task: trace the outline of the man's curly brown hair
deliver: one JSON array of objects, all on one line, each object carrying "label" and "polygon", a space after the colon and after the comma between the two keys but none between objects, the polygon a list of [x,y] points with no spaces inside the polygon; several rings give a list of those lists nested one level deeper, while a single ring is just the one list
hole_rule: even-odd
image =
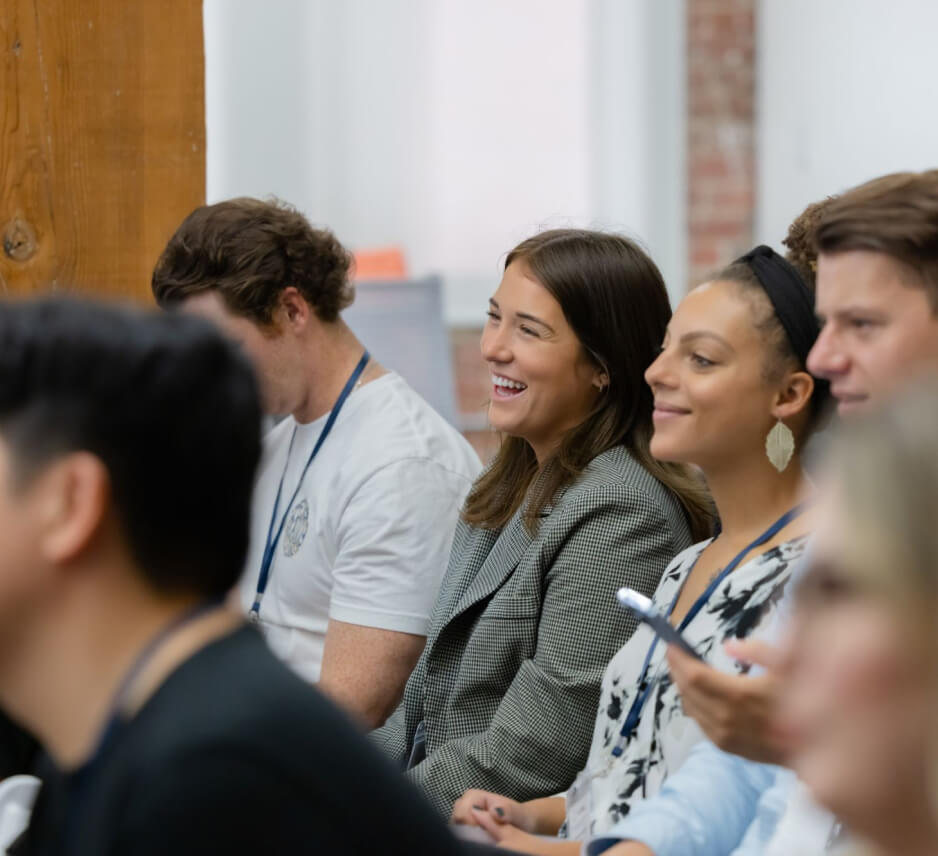
[{"label": "man's curly brown hair", "polygon": [[811,204],[791,223],[787,234],[782,242],[787,248],[785,257],[795,267],[813,292],[816,278],[817,250],[814,241],[814,233],[819,222],[829,207],[838,197],[831,196]]},{"label": "man's curly brown hair", "polygon": [[305,217],[293,207],[277,200],[267,201],[244,197],[197,208],[185,218],[163,251],[154,269],[151,284],[157,304],[170,307],[200,293],[216,290],[230,311],[266,327],[273,325],[273,313],[282,291],[291,286],[296,288],[322,321],[331,322],[353,301],[354,291],[348,278],[352,257],[330,231],[312,227]]}]

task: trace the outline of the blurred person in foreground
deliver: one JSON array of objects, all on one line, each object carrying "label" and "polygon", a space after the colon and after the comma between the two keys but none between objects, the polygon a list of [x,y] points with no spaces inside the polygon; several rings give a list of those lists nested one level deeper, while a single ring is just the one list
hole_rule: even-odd
[{"label": "blurred person in foreground", "polygon": [[247,544],[251,489],[260,450],[260,409],[254,376],[245,359],[206,322],[58,298],[0,305],[0,705],[38,738],[47,753],[35,769],[43,783],[27,830],[10,852],[27,856],[132,856],[330,852],[371,853],[375,828],[381,828],[383,853],[449,853],[455,846],[445,828],[337,709],[274,657],[255,628],[222,603],[241,569]]},{"label": "blurred person in foreground", "polygon": [[445,568],[461,505],[481,465],[470,445],[397,374],[380,366],[342,319],[341,312],[354,301],[354,289],[349,280],[351,256],[330,231],[313,227],[302,214],[285,204],[242,198],[199,207],[186,217],[164,249],[152,275],[152,289],[159,305],[208,318],[243,348],[257,371],[266,412],[286,417],[267,434],[254,497],[250,544],[238,592],[243,611],[263,628],[267,642],[278,656],[370,727],[381,725],[400,700],[403,687],[425,643],[429,618]]},{"label": "blurred person in foreground", "polygon": [[938,550],[938,378],[932,377],[868,420],[850,425],[835,447],[819,529],[808,572],[798,592],[795,613],[782,654],[781,729],[791,742],[790,763],[816,799],[842,820],[850,838],[856,839],[856,851],[885,856],[932,856],[938,852]]},{"label": "blurred person in foreground", "polygon": [[[805,212],[816,222],[790,232],[796,241],[791,253],[810,266],[817,251],[817,311],[823,326],[807,364],[813,373],[828,380],[840,414],[849,420],[884,403],[895,385],[938,366],[938,170],[919,173],[898,173],[877,178]],[[610,833],[628,841],[615,847],[615,856],[676,856],[710,854],[785,856],[794,849],[822,851],[831,844],[838,823],[813,805],[790,772],[766,763],[749,763],[744,758],[781,763],[786,760],[786,743],[770,724],[777,702],[776,649],[769,644],[734,646],[733,655],[769,668],[757,678],[737,678],[703,668],[675,649],[669,652],[675,678],[685,695],[685,703],[711,739],[727,753],[706,742],[698,747],[656,800],[648,801]],[[601,853],[616,841],[612,838],[594,841],[590,853]]]}]

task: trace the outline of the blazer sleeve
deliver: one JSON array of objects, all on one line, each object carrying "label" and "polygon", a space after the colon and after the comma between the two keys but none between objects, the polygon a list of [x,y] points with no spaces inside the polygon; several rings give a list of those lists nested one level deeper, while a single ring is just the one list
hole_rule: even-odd
[{"label": "blazer sleeve", "polygon": [[543,597],[533,656],[522,662],[485,731],[454,739],[434,748],[430,756],[407,772],[442,813],[448,814],[454,801],[468,788],[482,788],[521,800],[552,795],[567,788],[587,760],[604,666],[635,629],[635,621],[618,607],[614,596],[618,587],[627,585],[651,596],[676,549],[673,527],[659,504],[637,487],[608,483],[574,498],[546,519],[538,560],[542,565]]},{"label": "blazer sleeve", "polygon": [[370,732],[369,737],[391,760],[402,768],[407,760],[409,741],[406,729],[406,700],[403,700],[382,726]]}]

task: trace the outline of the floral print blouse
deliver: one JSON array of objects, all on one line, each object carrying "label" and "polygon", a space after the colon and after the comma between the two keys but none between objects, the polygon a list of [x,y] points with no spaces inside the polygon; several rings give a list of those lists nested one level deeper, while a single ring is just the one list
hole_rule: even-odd
[{"label": "floral print blouse", "polygon": [[[649,661],[644,686],[651,687],[634,730],[623,738],[621,756],[612,755],[642,680],[642,667],[656,634],[643,623],[615,656],[605,670],[587,769],[582,775],[589,803],[590,835],[602,835],[629,813],[632,803],[655,795],[668,775],[679,767],[693,746],[705,737],[696,722],[684,714],[678,689],[671,681],[666,657],[667,645],[658,641]],[[728,640],[763,634],[771,629],[794,563],[804,554],[808,539],[806,535],[785,542],[753,556],[728,575],[684,629],[683,636],[709,665],[727,672],[740,673],[746,669],[726,655],[722,644]],[[696,561],[712,540],[703,541],[685,550],[673,560],[663,576],[653,599],[656,609],[667,613]]]}]

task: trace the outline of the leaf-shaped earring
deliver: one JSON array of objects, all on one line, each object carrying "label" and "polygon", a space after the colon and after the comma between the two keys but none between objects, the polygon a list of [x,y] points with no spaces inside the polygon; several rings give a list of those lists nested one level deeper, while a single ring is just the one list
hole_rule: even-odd
[{"label": "leaf-shaped earring", "polygon": [[776,424],[769,432],[766,439],[766,453],[769,460],[776,469],[780,472],[784,471],[788,465],[794,453],[795,447],[795,440],[791,429],[779,419]]}]

